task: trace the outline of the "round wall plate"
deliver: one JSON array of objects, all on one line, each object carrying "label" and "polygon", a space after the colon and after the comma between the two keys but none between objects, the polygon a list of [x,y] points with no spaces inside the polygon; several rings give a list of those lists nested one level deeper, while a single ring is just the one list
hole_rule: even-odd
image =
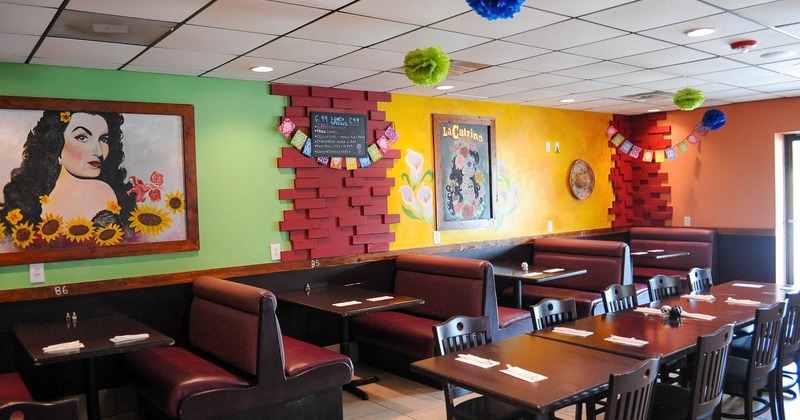
[{"label": "round wall plate", "polygon": [[572,164],[570,168],[569,180],[571,190],[574,196],[580,200],[585,200],[592,194],[595,184],[595,179],[593,171],[589,164],[581,159],[577,159]]}]

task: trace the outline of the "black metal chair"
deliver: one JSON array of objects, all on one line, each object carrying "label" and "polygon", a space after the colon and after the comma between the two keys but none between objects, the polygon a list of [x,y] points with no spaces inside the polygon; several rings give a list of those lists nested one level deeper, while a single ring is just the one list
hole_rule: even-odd
[{"label": "black metal chair", "polygon": [[723,392],[723,383],[730,346],[733,336],[733,325],[729,324],[722,327],[714,333],[698,337],[696,349],[693,358],[693,365],[688,382],[689,388],[661,383],[656,384],[651,420],[688,419],[698,419],[719,418],[721,411],[721,403]]},{"label": "black metal chair", "polygon": [[[795,364],[795,369],[800,370],[800,293],[786,294],[786,308],[782,328],[782,341],[779,351],[776,379],[777,397],[777,407],[779,415],[779,419],[783,420],[787,419],[785,412],[784,401],[784,393],[788,393],[793,394],[792,388],[798,383],[798,371],[789,376],[784,371],[785,367]],[[793,379],[791,383],[784,385],[783,380],[784,376]]]},{"label": "black metal chair", "polygon": [[548,298],[540,301],[535,305],[530,306],[530,310],[533,324],[533,332],[577,319],[577,312],[575,299],[565,299],[561,300],[557,299]]},{"label": "black metal chair", "polygon": [[[744,413],[722,413],[723,417],[751,419],[769,410],[773,418],[777,418],[777,397],[776,392],[778,353],[781,343],[781,331],[785,302],[779,302],[769,307],[756,309],[754,334],[741,339],[750,341],[749,351],[746,357],[737,356],[732,343],[731,352],[728,358],[727,367],[724,383],[724,393],[743,398],[744,402]],[[767,389],[769,396],[769,402],[761,397],[758,391],[763,389]],[[753,405],[755,401],[763,405],[756,409]]]},{"label": "black metal chair", "polygon": [[638,307],[638,301],[636,288],[634,284],[620,285],[622,284],[613,284],[602,291],[602,297],[604,308],[606,313],[610,313],[626,309]]},{"label": "black metal chair", "polygon": [[690,286],[692,292],[697,292],[711,288],[713,285],[713,281],[710,267],[703,268],[695,267],[688,272],[687,276]]},{"label": "black metal chair", "polygon": [[654,385],[658,375],[660,359],[652,358],[644,361],[642,365],[631,372],[610,376],[606,410],[604,420],[647,420],[650,416],[652,405]]},{"label": "black metal chair", "polygon": [[681,278],[678,276],[656,275],[648,280],[647,286],[650,299],[651,302],[675,296],[680,296],[682,292]]},{"label": "black metal chair", "polygon": [[[492,342],[492,329],[488,316],[473,317],[455,316],[442,323],[433,326],[433,332],[436,345],[436,355],[442,355],[465,350]],[[477,420],[484,419],[521,419],[526,417],[525,411],[494,399],[484,396],[474,398],[455,404],[454,399],[469,394],[471,391],[446,383],[443,386],[447,418],[448,420],[463,419]]]}]

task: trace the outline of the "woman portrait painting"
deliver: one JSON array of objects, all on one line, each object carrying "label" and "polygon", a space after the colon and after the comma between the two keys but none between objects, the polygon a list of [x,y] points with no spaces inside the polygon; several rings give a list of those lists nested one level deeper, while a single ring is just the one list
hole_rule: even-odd
[{"label": "woman portrait painting", "polygon": [[[21,161],[12,159],[4,153],[0,165],[0,176],[8,174],[0,204],[0,253],[15,250],[105,246],[173,238],[175,232],[171,232],[172,215],[182,211],[185,207],[181,174],[168,166],[169,162],[162,157],[155,158],[149,154],[153,149],[153,139],[148,134],[152,124],[144,123],[138,115],[124,115],[118,112],[101,112],[74,110],[47,110],[43,111],[6,111],[0,115],[0,140],[5,148],[8,142],[13,142],[11,132],[24,139],[21,149]],[[128,137],[122,133],[127,116],[137,122],[130,130],[137,156],[128,160],[123,146],[129,146]],[[167,199],[162,201],[162,189],[175,183],[165,184],[165,173],[181,182],[175,190],[165,194]],[[137,173],[150,173],[148,183],[132,174]],[[14,118],[20,112],[24,113],[23,123]],[[4,125],[7,121],[15,128],[9,130]],[[32,112],[39,118],[32,124]],[[28,133],[19,136],[19,131],[24,128]]]}]

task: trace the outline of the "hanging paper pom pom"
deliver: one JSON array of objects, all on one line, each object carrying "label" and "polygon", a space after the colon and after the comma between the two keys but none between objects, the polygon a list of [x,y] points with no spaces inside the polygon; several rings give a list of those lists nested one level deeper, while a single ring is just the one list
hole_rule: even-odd
[{"label": "hanging paper pom pom", "polygon": [[450,58],[443,50],[441,46],[436,45],[432,47],[424,49],[418,49],[408,52],[404,59],[405,73],[408,78],[417,85],[428,86],[438,83],[445,79],[450,69]]},{"label": "hanging paper pom pom", "polygon": [[511,18],[520,11],[521,6],[525,0],[467,0],[468,5],[479,15],[489,20],[494,20],[498,18],[502,18],[504,19]]},{"label": "hanging paper pom pom", "polygon": [[704,93],[700,90],[689,88],[685,88],[676,93],[673,99],[674,104],[680,109],[686,111],[693,110],[700,106],[704,101]]},{"label": "hanging paper pom pom", "polygon": [[706,111],[702,119],[702,125],[708,128],[713,131],[718,129],[722,127],[726,123],[726,119],[724,113],[717,109],[711,109]]}]

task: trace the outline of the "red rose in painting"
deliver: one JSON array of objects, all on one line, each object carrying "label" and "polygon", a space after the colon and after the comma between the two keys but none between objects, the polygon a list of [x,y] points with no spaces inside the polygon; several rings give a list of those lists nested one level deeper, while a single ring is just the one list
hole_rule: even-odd
[{"label": "red rose in painting", "polygon": [[152,183],[159,187],[163,186],[164,179],[164,175],[156,171],[154,171],[151,175],[150,180]]},{"label": "red rose in painting", "polygon": [[150,196],[151,201],[156,202],[161,200],[161,194],[160,189],[153,189],[148,192],[149,198]]}]

